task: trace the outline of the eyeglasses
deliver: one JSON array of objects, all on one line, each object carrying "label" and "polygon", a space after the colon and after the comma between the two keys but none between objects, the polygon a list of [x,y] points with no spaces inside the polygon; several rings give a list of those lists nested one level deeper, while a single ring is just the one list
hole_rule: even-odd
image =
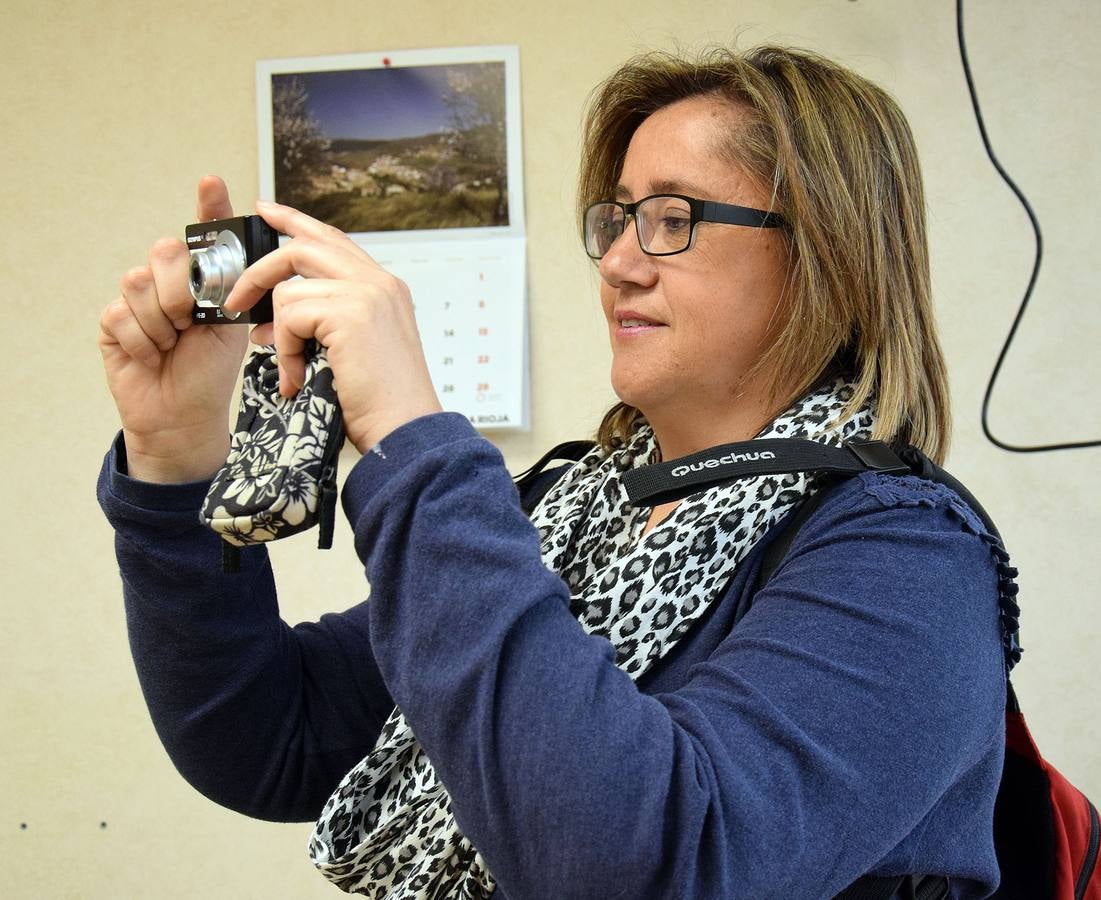
[{"label": "eyeglasses", "polygon": [[761,228],[781,227],[786,223],[781,215],[767,211],[671,194],[661,194],[646,197],[634,203],[599,201],[586,208],[584,219],[584,237],[586,253],[593,259],[601,259],[625,230],[628,217],[634,217],[639,244],[644,253],[655,256],[665,256],[684,252],[694,245],[696,227],[701,221]]}]

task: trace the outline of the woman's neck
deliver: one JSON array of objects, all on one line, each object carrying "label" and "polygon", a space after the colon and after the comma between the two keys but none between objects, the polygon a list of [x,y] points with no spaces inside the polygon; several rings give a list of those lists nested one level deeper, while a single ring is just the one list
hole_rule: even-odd
[{"label": "woman's neck", "polygon": [[744,395],[719,408],[672,407],[656,410],[642,410],[654,432],[663,460],[679,458],[717,445],[753,439],[781,410],[774,403],[761,398],[751,398]]}]

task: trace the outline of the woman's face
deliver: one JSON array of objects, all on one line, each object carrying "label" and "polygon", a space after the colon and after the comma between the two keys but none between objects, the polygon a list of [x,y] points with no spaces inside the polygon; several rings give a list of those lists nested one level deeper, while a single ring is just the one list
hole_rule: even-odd
[{"label": "woman's face", "polygon": [[[613,352],[612,385],[621,400],[640,409],[657,428],[659,420],[729,411],[733,400],[762,403],[755,386],[742,381],[764,349],[785,279],[786,251],[778,230],[700,222],[693,248],[674,256],[654,257],[641,252],[633,220],[600,262],[601,298]],[[659,109],[640,124],[628,147],[615,200],[630,202],[658,193],[673,193],[768,210],[771,196],[717,152],[722,131],[736,126],[744,111],[712,98],[695,97]],[[646,325],[623,324],[632,320],[645,320]]]}]

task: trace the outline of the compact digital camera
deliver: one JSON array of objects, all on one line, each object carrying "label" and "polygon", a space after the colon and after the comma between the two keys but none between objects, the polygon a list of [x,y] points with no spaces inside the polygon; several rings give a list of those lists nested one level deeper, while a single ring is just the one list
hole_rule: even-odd
[{"label": "compact digital camera", "polygon": [[230,314],[221,308],[232,288],[246,268],[261,257],[277,249],[279,233],[256,214],[193,224],[186,227],[185,242],[190,252],[189,287],[195,302],[192,312],[192,321],[198,324],[259,323],[273,321],[272,296],[269,290],[250,310]]}]

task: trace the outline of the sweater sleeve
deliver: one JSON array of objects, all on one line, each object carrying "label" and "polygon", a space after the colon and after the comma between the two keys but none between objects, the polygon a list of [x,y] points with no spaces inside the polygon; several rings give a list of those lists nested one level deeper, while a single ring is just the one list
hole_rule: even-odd
[{"label": "sweater sleeve", "polygon": [[291,628],[279,616],[275,587],[265,547],[244,548],[239,574],[222,571],[220,538],[200,523],[199,512],[209,484],[155,485],[128,478],[121,434],[106,457],[98,485],[99,501],[116,533],[115,547],[122,580],[129,641],[140,684],[157,733],[177,769],[198,790],[220,804],[250,816],[279,821],[314,820],[343,775],[371,749],[393,705],[372,656],[366,605]]},{"label": "sweater sleeve", "polygon": [[[892,492],[853,478],[803,526],[783,565],[727,640],[674,693],[646,695],[614,664],[611,644],[585,634],[569,611],[567,586],[541,564],[537,532],[521,511],[498,452],[457,415],[440,414],[401,427],[358,463],[345,486],[344,501],[373,590],[369,613],[373,647],[382,674],[452,798],[455,817],[509,897],[830,897],[870,870],[924,823],[949,791],[998,751],[1004,686],[997,618],[997,575],[987,546],[949,491],[925,498],[900,481]],[[995,777],[981,788],[992,811]]]}]

